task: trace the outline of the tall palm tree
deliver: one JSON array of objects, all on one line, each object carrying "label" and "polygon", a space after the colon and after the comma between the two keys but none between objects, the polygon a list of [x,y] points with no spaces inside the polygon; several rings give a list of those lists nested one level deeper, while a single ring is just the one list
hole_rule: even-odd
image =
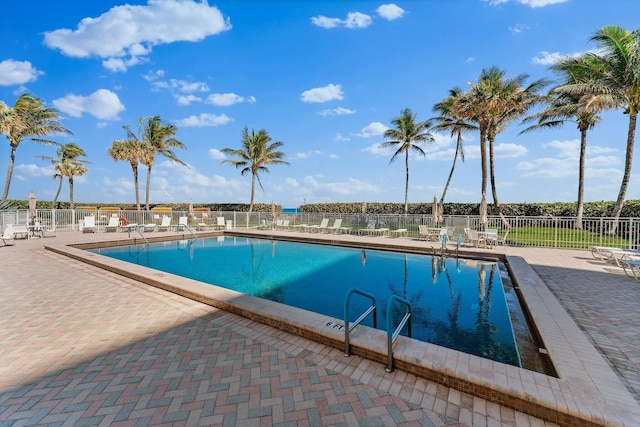
[{"label": "tall palm tree", "polygon": [[270,172],[267,166],[271,165],[282,164],[289,165],[291,164],[283,159],[287,157],[284,152],[277,150],[285,144],[279,141],[271,143],[271,137],[263,128],[256,133],[253,127],[250,134],[246,126],[242,132],[242,149],[223,148],[222,152],[227,155],[236,157],[239,159],[225,159],[220,164],[230,163],[241,170],[241,176],[251,172],[252,180],[249,213],[252,212],[254,202],[255,182],[257,180],[262,190],[264,191],[259,175],[260,172]]},{"label": "tall palm tree", "polygon": [[[528,77],[525,73],[509,79],[505,79],[506,72],[495,67],[487,68],[483,69],[477,83],[470,83],[471,87],[468,92],[463,92],[456,96],[452,109],[455,114],[465,120],[476,124],[480,134],[480,147],[482,178],[481,185],[481,195],[486,197],[487,175],[487,161],[489,162],[491,183],[494,205],[497,211],[507,226],[506,220],[502,215],[499,204],[495,182],[495,164],[494,145],[497,134],[505,129],[508,123],[525,114],[532,107],[544,99],[536,93],[548,83],[545,79],[536,80],[527,87],[521,87]],[[489,146],[489,157],[487,157],[487,142]]]},{"label": "tall palm tree", "polygon": [[456,138],[456,147],[452,164],[451,169],[441,196],[439,203],[443,205],[454,171],[458,157],[464,162],[464,142],[462,137],[462,133],[479,129],[476,125],[466,122],[454,113],[453,107],[456,97],[462,93],[462,89],[458,87],[449,90],[449,96],[440,102],[435,104],[433,110],[440,115],[431,119],[436,123],[433,127],[434,130],[441,130],[450,131],[450,136]]},{"label": "tall palm tree", "polygon": [[404,214],[408,213],[409,168],[409,153],[411,151],[419,155],[425,156],[424,150],[418,145],[424,141],[433,142],[434,138],[429,131],[430,125],[429,121],[416,122],[416,116],[408,107],[401,112],[400,116],[393,119],[391,123],[395,128],[388,129],[384,133],[384,138],[389,139],[382,144],[382,147],[398,147],[389,162],[390,164],[397,159],[403,152],[405,156],[405,168],[406,174]]},{"label": "tall palm tree", "polygon": [[146,195],[145,199],[146,209],[150,209],[150,186],[151,172],[157,153],[184,166],[188,165],[178,158],[172,149],[186,149],[186,145],[174,137],[177,132],[177,127],[172,124],[163,124],[159,116],[154,116],[147,119],[143,117],[138,120],[140,134],[140,138],[132,131],[129,126],[124,126],[128,139],[139,141],[142,145],[143,151],[139,161],[147,167],[146,190]]},{"label": "tall palm tree", "polygon": [[[61,190],[64,176],[63,171],[69,171],[75,169],[71,166],[75,164],[78,167],[87,162],[78,158],[86,155],[83,149],[76,144],[72,143],[68,143],[60,146],[56,151],[57,157],[47,156],[35,156],[44,160],[49,160],[52,164],[56,172],[51,178],[59,180],[57,191],[53,200],[52,207],[55,207]],[[73,209],[72,194],[71,196],[71,209]],[[70,182],[70,191],[74,185]]]},{"label": "tall palm tree", "polygon": [[134,179],[135,197],[137,210],[141,209],[140,203],[138,179],[140,158],[143,154],[144,148],[143,144],[137,140],[128,139],[124,140],[118,140],[114,141],[108,151],[108,155],[116,161],[125,161],[129,163],[132,169]]},{"label": "tall palm tree", "polygon": [[566,84],[555,89],[559,92],[573,94],[580,96],[592,95],[590,103],[595,103],[613,109],[622,109],[629,117],[626,145],[625,162],[623,176],[614,210],[614,223],[610,230],[613,235],[616,231],[619,217],[622,211],[631,173],[638,113],[640,109],[640,29],[629,31],[620,26],[613,25],[602,27],[592,36],[591,41],[597,42],[597,49],[578,58],[574,62],[568,61],[569,66],[584,67],[584,73],[590,77],[582,81]]},{"label": "tall palm tree", "polygon": [[[582,220],[584,211],[584,181],[587,140],[587,132],[592,129],[602,118],[596,114],[607,107],[594,102],[591,95],[580,96],[576,94],[564,93],[551,89],[544,110],[525,118],[522,123],[537,122],[520,133],[524,133],[541,129],[562,127],[567,122],[575,123],[580,133],[580,145],[578,179],[578,190],[575,229],[583,230]],[[576,66],[573,58],[565,58],[551,68],[562,76],[562,85],[573,84],[585,79],[583,74],[584,66]],[[578,63],[588,59],[583,57]]]},{"label": "tall palm tree", "polygon": [[86,155],[83,149],[74,144],[66,144],[66,151],[63,156],[63,160],[60,164],[60,174],[67,177],[69,185],[69,191],[70,209],[74,209],[73,193],[74,187],[74,176],[81,176],[87,173],[89,169],[84,165],[88,162],[78,157],[83,157]]},{"label": "tall palm tree", "polygon": [[60,115],[54,108],[46,107],[41,99],[28,94],[19,95],[13,108],[9,107],[4,104],[0,105],[0,132],[8,138],[11,150],[4,190],[1,200],[3,201],[7,199],[11,182],[17,148],[23,139],[30,139],[34,142],[47,145],[55,145],[54,141],[44,138],[53,133],[61,133],[72,134],[72,132],[59,123]]}]

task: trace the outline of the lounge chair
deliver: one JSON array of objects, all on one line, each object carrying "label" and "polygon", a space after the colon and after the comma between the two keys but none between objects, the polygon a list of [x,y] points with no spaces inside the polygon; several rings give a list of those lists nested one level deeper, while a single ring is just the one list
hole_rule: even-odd
[{"label": "lounge chair", "polygon": [[282,230],[286,230],[289,229],[290,220],[282,220],[281,224],[278,227],[278,229]]},{"label": "lounge chair", "polygon": [[399,237],[404,236],[404,237],[408,236],[408,229],[404,228],[398,228],[400,229],[389,230],[389,235],[393,237]]},{"label": "lounge chair", "polygon": [[325,228],[327,231],[328,232],[336,233],[341,230],[342,219],[340,218],[336,219],[335,218],[334,224]]},{"label": "lounge chair", "polygon": [[14,236],[14,225],[12,224],[8,224],[5,228],[1,237],[0,238],[3,242],[5,246],[11,244],[11,245],[15,245]]},{"label": "lounge chair", "polygon": [[315,230],[319,232],[325,230],[328,226],[329,219],[327,218],[323,218],[320,224],[312,225],[307,228],[311,233]]},{"label": "lounge chair", "polygon": [[225,229],[226,225],[225,224],[225,217],[219,216],[216,219],[216,223],[215,225],[216,229],[220,230]]},{"label": "lounge chair", "polygon": [[29,235],[29,231],[27,226],[25,225],[14,225],[13,228],[13,238],[16,239],[20,238],[23,239],[28,239]]},{"label": "lounge chair", "polygon": [[147,223],[142,226],[144,232],[152,232],[156,230],[157,226],[157,224],[155,223]]},{"label": "lounge chair", "polygon": [[186,216],[180,216],[179,219],[178,223],[176,226],[176,232],[179,232],[181,228],[188,229],[188,217]]},{"label": "lounge chair", "polygon": [[358,229],[358,234],[369,234],[371,230],[375,230],[376,220],[369,220],[367,223],[367,224],[366,228],[364,228]]},{"label": "lounge chair", "polygon": [[89,215],[84,217],[82,224],[82,232],[85,233],[90,232],[94,232],[95,234],[96,229],[95,220],[95,216],[93,215]]},{"label": "lounge chair", "polygon": [[105,232],[117,232],[119,228],[119,221],[120,221],[118,216],[113,216],[109,218],[109,222],[108,223],[105,227]]},{"label": "lounge chair", "polygon": [[163,216],[161,222],[157,227],[157,231],[169,231],[169,230],[171,223],[171,217],[164,215]]},{"label": "lounge chair", "polygon": [[619,263],[622,268],[627,276],[632,276],[638,281],[640,281],[640,255],[632,255],[626,254],[620,258]]}]

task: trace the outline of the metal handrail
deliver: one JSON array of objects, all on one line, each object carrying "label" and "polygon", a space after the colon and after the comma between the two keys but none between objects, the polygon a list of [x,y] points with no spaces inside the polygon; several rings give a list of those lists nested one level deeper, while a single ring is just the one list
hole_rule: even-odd
[{"label": "metal handrail", "polygon": [[195,239],[197,239],[197,236],[191,228],[185,223],[179,223],[176,227],[176,232],[179,232],[180,228],[180,227],[184,227],[187,231],[189,231],[194,238]]},{"label": "metal handrail", "polygon": [[[392,349],[393,343],[406,323],[408,322],[408,337],[411,337],[411,324],[410,320],[411,314],[411,306],[409,301],[396,295],[392,295],[389,300],[387,307],[387,320],[386,318],[387,330],[388,356],[388,365],[386,369],[387,372],[391,372],[394,370],[393,361],[393,353]],[[396,301],[403,304],[405,308],[405,314],[398,326],[394,331],[393,328],[393,305]]]},{"label": "metal handrail", "polygon": [[[375,297],[371,294],[365,292],[355,288],[351,288],[347,293],[345,297],[344,307],[345,341],[345,357],[350,357],[350,346],[349,335],[351,330],[352,330],[371,313],[373,312],[373,327],[377,329],[376,302]],[[372,301],[372,305],[356,320],[350,325],[349,318],[349,304],[351,297],[354,293],[361,295],[368,298]]]}]

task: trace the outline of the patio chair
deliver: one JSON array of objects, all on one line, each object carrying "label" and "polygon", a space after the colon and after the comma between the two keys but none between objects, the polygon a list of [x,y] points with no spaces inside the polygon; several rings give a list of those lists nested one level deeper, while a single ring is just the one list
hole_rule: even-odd
[{"label": "patio chair", "polygon": [[156,230],[157,224],[155,223],[147,223],[142,226],[144,232],[152,232]]},{"label": "patio chair", "polygon": [[215,227],[220,230],[223,229],[225,229],[225,218],[221,216],[218,216],[216,219],[216,223]]},{"label": "patio chair", "polygon": [[486,241],[484,237],[480,236],[477,230],[470,229],[467,233],[467,239],[470,244],[475,247],[485,246],[486,248]]},{"label": "patio chair", "polygon": [[325,228],[327,232],[338,233],[336,232],[340,231],[342,224],[342,219],[340,218],[336,219],[335,218],[334,224]]},{"label": "patio chair", "polygon": [[95,233],[96,229],[95,220],[95,216],[93,215],[89,215],[84,217],[82,225],[82,232],[84,233],[91,232]]},{"label": "patio chair", "polygon": [[312,225],[308,227],[308,230],[312,233],[315,229],[318,233],[324,230],[328,227],[329,219],[327,218],[323,218],[320,224]]},{"label": "patio chair", "polygon": [[8,224],[5,228],[1,237],[0,238],[3,242],[5,246],[10,244],[11,245],[15,245],[14,236],[14,225],[12,224]]},{"label": "patio chair", "polygon": [[111,216],[108,223],[105,227],[105,232],[114,232],[118,231],[119,227],[119,221],[120,221],[118,216]]},{"label": "patio chair", "polygon": [[366,228],[364,228],[358,229],[358,234],[370,234],[372,229],[373,230],[375,229],[376,221],[377,220],[369,220],[367,223],[367,224]]},{"label": "patio chair", "polygon": [[171,222],[171,217],[164,215],[163,216],[161,222],[157,227],[157,231],[169,231],[170,226]]}]

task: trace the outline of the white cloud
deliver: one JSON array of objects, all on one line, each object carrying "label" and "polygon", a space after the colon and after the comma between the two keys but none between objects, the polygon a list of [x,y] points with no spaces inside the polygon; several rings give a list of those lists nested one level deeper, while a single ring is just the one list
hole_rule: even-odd
[{"label": "white cloud", "polygon": [[238,95],[234,93],[225,93],[223,94],[217,93],[208,96],[205,102],[211,104],[219,106],[229,106],[238,103],[245,103],[243,102],[251,103],[255,103],[256,101],[255,97],[252,96],[248,97],[243,97]]},{"label": "white cloud", "polygon": [[328,84],[330,85],[322,87],[315,88],[304,91],[301,95],[301,99],[303,102],[316,103],[321,103],[326,102],[337,99],[338,100],[343,100],[343,94],[341,85]]},{"label": "white cloud", "polygon": [[320,27],[328,29],[334,28],[342,24],[342,20],[338,18],[331,18],[323,16],[319,16],[315,17],[311,18],[313,24]]},{"label": "white cloud", "polygon": [[225,155],[220,150],[213,148],[208,151],[208,157],[215,160],[220,160],[225,158]]},{"label": "white cloud", "polygon": [[303,178],[303,184],[301,185],[295,180],[288,185],[294,184],[298,189],[297,193],[305,195],[313,194],[314,199],[320,202],[336,200],[336,196],[341,197],[349,197],[360,196],[363,194],[373,195],[382,193],[381,188],[377,186],[360,180],[355,178],[349,178],[345,181],[331,182],[321,182],[324,177],[318,176],[307,176]]},{"label": "white cloud", "polygon": [[401,8],[394,4],[387,4],[379,6],[376,10],[379,16],[385,19],[390,20],[394,20],[400,18],[405,14],[405,10]]},{"label": "white cloud", "polygon": [[[532,8],[543,7],[550,5],[558,4],[566,2],[570,0],[514,0],[518,3],[528,6]],[[511,0],[482,0],[493,6],[499,5],[505,3],[507,3]]]},{"label": "white cloud", "polygon": [[128,5],[116,6],[96,18],[85,18],[80,21],[75,30],[64,28],[45,33],[44,42],[48,47],[60,50],[64,55],[81,58],[94,57],[106,58],[102,65],[113,71],[125,71],[127,67],[139,63],[150,53],[153,46],[181,41],[195,42],[227,30],[231,29],[231,24],[216,7],[211,7],[205,2],[196,2],[189,0],[149,0],[147,5]]},{"label": "white cloud", "polygon": [[340,115],[351,115],[356,113],[356,110],[351,110],[346,108],[340,107],[333,109],[326,109],[319,113],[319,114],[323,116]]},{"label": "white cloud", "polygon": [[531,62],[534,64],[543,65],[547,66],[556,64],[561,60],[567,58],[575,58],[580,56],[584,54],[584,52],[578,52],[566,55],[555,52],[551,53],[546,51],[541,51],[538,56],[532,58]]},{"label": "white cloud", "polygon": [[512,158],[519,157],[523,156],[527,154],[528,150],[527,148],[521,145],[510,143],[503,143],[497,144],[494,148],[494,153],[496,158]]},{"label": "white cloud", "polygon": [[10,59],[0,62],[0,86],[5,86],[18,85],[37,80],[37,76],[44,74],[44,72],[37,70],[29,61],[17,61]]},{"label": "white cloud", "polygon": [[389,129],[387,126],[380,122],[372,122],[361,130],[360,134],[353,134],[356,136],[366,138],[383,135],[386,130]]},{"label": "white cloud", "polygon": [[226,124],[233,120],[224,114],[218,115],[206,113],[203,113],[197,116],[193,115],[184,119],[176,121],[176,125],[183,127],[213,127]]},{"label": "white cloud", "polygon": [[335,141],[350,141],[350,138],[346,137],[344,137],[341,133],[337,133],[335,137],[334,138]]},{"label": "white cloud", "polygon": [[509,29],[512,33],[517,34],[525,31],[529,29],[529,27],[525,24],[517,24],[514,26],[510,26]]},{"label": "white cloud", "polygon": [[48,166],[42,167],[35,164],[18,164],[15,169],[17,173],[24,176],[35,177],[51,177],[54,173],[52,166]]},{"label": "white cloud", "polygon": [[177,94],[176,99],[179,105],[188,105],[194,102],[201,102],[202,98],[196,96],[191,94],[187,95],[178,95]]},{"label": "white cloud", "polygon": [[332,18],[320,15],[316,17],[312,17],[311,20],[313,24],[322,28],[329,29],[338,27],[353,28],[359,29],[360,28],[365,28],[371,25],[372,21],[371,16],[358,12],[350,12],[344,20],[337,18]]},{"label": "white cloud", "polygon": [[100,89],[87,96],[83,96],[71,94],[53,101],[53,105],[59,110],[73,117],[81,117],[84,112],[102,120],[117,120],[119,113],[125,110],[124,106],[120,101],[117,94],[106,89]]}]

